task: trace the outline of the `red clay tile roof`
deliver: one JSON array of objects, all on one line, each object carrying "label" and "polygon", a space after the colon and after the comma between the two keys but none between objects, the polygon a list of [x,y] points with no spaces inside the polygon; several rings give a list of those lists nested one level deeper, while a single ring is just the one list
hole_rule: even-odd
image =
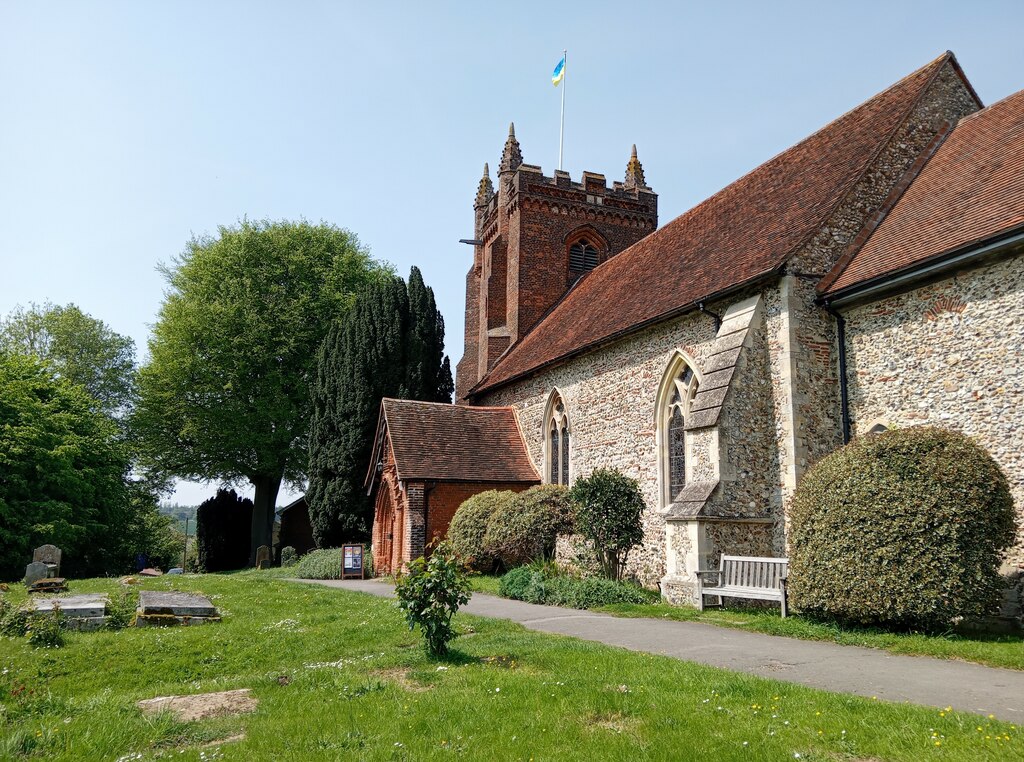
[{"label": "red clay tile roof", "polygon": [[527,451],[514,411],[508,407],[472,407],[385,398],[382,402],[382,415],[389,434],[399,478],[403,480],[506,482],[536,483],[540,480]]},{"label": "red clay tile roof", "polygon": [[829,295],[871,280],[909,268],[938,256],[968,247],[1024,225],[1024,90],[962,119],[861,248],[850,258],[844,258],[830,278],[823,282]]},{"label": "red clay tile roof", "polygon": [[582,352],[637,329],[694,307],[697,302],[772,274],[817,231],[888,142],[939,70],[954,57],[948,52],[764,164],[589,273],[576,284],[531,331],[510,349],[470,393],[476,395],[528,374],[542,366]]}]

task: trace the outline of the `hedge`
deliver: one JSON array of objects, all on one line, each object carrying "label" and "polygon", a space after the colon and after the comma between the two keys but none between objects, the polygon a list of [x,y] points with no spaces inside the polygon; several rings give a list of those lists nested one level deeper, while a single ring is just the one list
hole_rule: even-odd
[{"label": "hedge", "polygon": [[862,437],[823,459],[804,477],[795,495],[791,518],[790,590],[794,606],[809,614],[858,623],[933,629],[946,629],[961,618],[981,616],[993,612],[1003,584],[998,572],[1002,550],[1011,544],[1014,534],[1013,504],[1006,477],[986,450],[964,435],[934,427],[910,427]]},{"label": "hedge", "polygon": [[[302,579],[340,579],[341,575],[342,552],[340,548],[316,549],[302,556],[295,567],[295,577]],[[366,545],[363,557],[365,576],[369,578],[373,576],[373,559],[371,547]]]},{"label": "hedge", "polygon": [[499,595],[532,603],[570,607],[580,609],[586,609],[621,603],[641,604],[658,602],[660,597],[657,591],[646,590],[634,584],[593,577],[580,578],[560,572],[548,565],[541,567],[535,565],[518,567],[505,574],[499,582]]}]

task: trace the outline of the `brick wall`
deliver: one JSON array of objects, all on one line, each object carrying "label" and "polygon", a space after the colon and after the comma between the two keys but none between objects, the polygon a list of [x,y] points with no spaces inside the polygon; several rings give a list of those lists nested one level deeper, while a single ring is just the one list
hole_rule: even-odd
[{"label": "brick wall", "polygon": [[489,490],[507,490],[519,492],[529,488],[531,484],[519,483],[440,483],[428,490],[427,498],[426,523],[427,529],[426,534],[428,544],[436,540],[443,539],[446,534],[452,518],[459,507],[464,501],[481,492]]}]

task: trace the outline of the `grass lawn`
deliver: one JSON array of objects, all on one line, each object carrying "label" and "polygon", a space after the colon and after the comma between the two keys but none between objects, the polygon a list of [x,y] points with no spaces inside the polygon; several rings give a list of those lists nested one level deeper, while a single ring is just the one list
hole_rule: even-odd
[{"label": "grass lawn", "polygon": [[[782,620],[777,609],[712,609],[700,612],[696,608],[658,604],[619,604],[601,607],[596,610],[624,617],[640,617],[698,622],[800,639],[815,640],[882,649],[894,653],[969,661],[999,667],[1024,670],[1024,638],[1018,635],[954,634],[938,635],[904,634],[869,628],[842,627],[836,624],[819,622],[792,615]],[[498,576],[479,575],[472,578],[473,590],[497,595]]]},{"label": "grass lawn", "polygon": [[[230,575],[166,577],[145,581],[144,588],[196,590],[211,596],[224,615],[223,623],[196,627],[71,634],[63,650],[34,650],[23,640],[0,640],[0,759],[92,760],[107,759],[398,759],[569,760],[702,759],[741,760],[809,759],[987,760],[1024,758],[1024,732],[1014,726],[976,716],[828,693],[741,674],[529,631],[509,622],[460,616],[453,655],[442,662],[425,656],[418,633],[409,632],[394,601],[283,580],[256,571]],[[256,713],[185,724],[166,716],[144,719],[133,704],[148,697],[250,687],[260,703]],[[90,580],[71,585],[74,591],[116,591],[116,580]]]}]

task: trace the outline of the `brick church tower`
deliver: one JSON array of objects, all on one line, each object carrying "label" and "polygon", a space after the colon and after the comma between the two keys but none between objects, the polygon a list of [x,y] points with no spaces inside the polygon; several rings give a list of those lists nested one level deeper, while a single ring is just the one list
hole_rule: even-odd
[{"label": "brick church tower", "polygon": [[468,391],[488,372],[506,349],[519,340],[582,275],[635,243],[657,228],[657,196],[647,185],[634,145],[623,182],[614,182],[610,190],[603,175],[584,171],[581,183],[572,182],[568,172],[556,170],[552,179],[543,175],[541,167],[525,164],[512,124],[498,169],[498,187],[495,193],[486,163],[475,201],[475,258],[466,278],[465,350],[456,372],[456,402],[464,403]]}]

